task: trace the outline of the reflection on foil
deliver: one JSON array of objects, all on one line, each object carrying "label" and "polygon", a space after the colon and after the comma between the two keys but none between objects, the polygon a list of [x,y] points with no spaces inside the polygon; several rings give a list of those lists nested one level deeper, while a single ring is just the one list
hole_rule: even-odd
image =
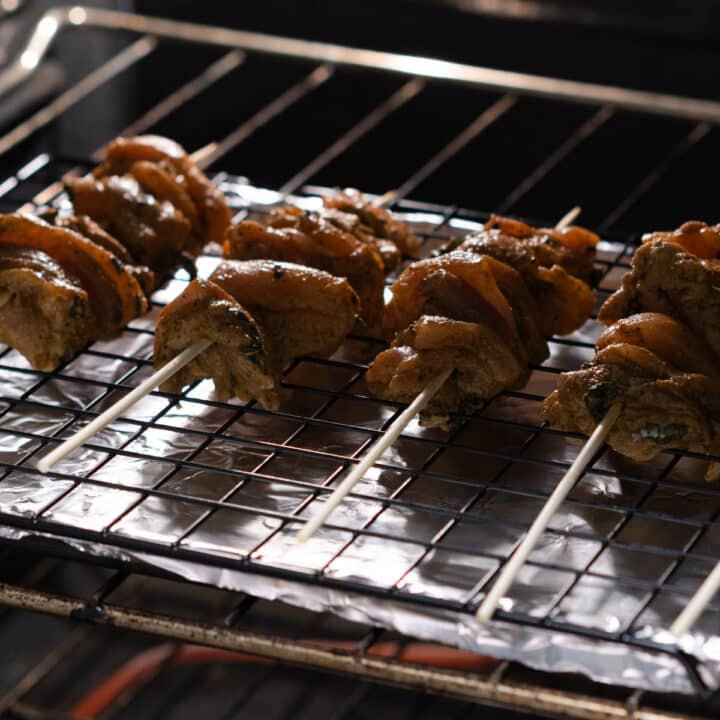
[{"label": "reflection on foil", "polygon": [[[152,373],[152,321],[141,317],[119,339],[96,343],[52,377],[31,371],[17,353],[4,352],[0,362],[0,511],[8,518],[38,519],[97,534],[99,542],[60,539],[80,551],[105,558],[142,561],[182,577],[387,627],[415,636],[516,660],[538,669],[584,673],[596,680],[662,691],[694,691],[683,665],[671,655],[573,633],[573,627],[663,643],[665,629],[709,571],[720,552],[720,526],[712,522],[720,511],[720,493],[703,482],[704,466],[699,460],[662,455],[649,463],[635,464],[607,451],[583,477],[554,518],[502,604],[523,622],[478,625],[469,611],[521,537],[578,448],[561,435],[537,432],[539,402],[557,380],[556,372],[534,369],[525,395],[500,396],[451,435],[412,423],[332,516],[330,524],[304,545],[296,545],[297,520],[314,512],[397,410],[397,406],[369,397],[362,371],[380,345],[359,337],[349,338],[328,363],[304,357],[285,373],[280,414],[238,402],[218,403],[211,382],[196,383],[178,403],[161,393],[152,394],[57,466],[59,476],[43,477],[34,471],[36,460]],[[705,662],[701,671],[716,685],[720,680],[719,599],[683,641],[686,650]],[[280,202],[279,195],[227,180],[232,203],[237,208]],[[577,367],[588,348],[551,342],[553,368]],[[225,568],[163,557],[176,543],[186,551],[212,555]],[[181,273],[153,298],[166,303],[185,287],[188,275]],[[429,232],[443,216],[419,210],[412,215],[417,230]],[[470,221],[434,234],[426,248],[439,247],[451,233],[476,226]],[[593,343],[599,326],[589,322],[571,340]],[[0,529],[5,538],[44,537],[40,530]],[[148,553],[130,552],[111,543],[146,540]],[[218,258],[205,256],[199,263],[202,276],[213,270]],[[620,249],[604,242],[599,252],[611,259]],[[549,617],[556,629],[526,624]],[[289,570],[305,582],[271,576]],[[333,586],[316,584],[320,576]],[[262,573],[240,571],[252,566]]]}]

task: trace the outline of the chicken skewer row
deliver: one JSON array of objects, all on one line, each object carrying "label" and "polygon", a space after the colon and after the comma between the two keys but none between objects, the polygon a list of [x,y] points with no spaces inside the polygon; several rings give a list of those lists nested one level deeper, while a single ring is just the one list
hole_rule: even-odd
[{"label": "chicken skewer row", "polygon": [[279,405],[281,370],[294,359],[305,354],[331,355],[355,325],[360,307],[359,299],[347,281],[322,271],[290,263],[263,260],[245,261],[222,261],[207,280],[194,279],[183,292],[163,309],[156,327],[154,361],[157,372],[126,396],[38,462],[37,468],[44,473],[143,397],[159,386],[166,392],[176,392],[194,380],[212,378],[218,397],[225,400],[234,395],[243,401],[256,400],[265,408],[275,410]]},{"label": "chicken skewer row", "polygon": [[[304,354],[331,355],[356,324],[361,312],[360,298],[348,281],[322,270],[280,260],[273,246],[268,243],[271,260],[228,260],[220,264],[207,280],[194,280],[161,314],[155,335],[155,373],[121,400],[43,458],[36,467],[45,472],[142,398],[161,385],[165,391],[174,392],[197,379],[212,378],[219,396],[226,399],[234,395],[243,400],[255,399],[268,409],[278,408],[281,370],[293,359]],[[359,193],[346,191],[329,202],[342,201],[343,213],[350,209],[359,219],[354,225],[356,233],[361,221],[373,228],[374,235],[362,225],[366,246],[375,255],[378,267],[382,266],[379,253],[372,245],[376,242],[397,242],[404,252],[412,252],[419,240],[380,207],[371,207]],[[306,235],[296,234],[297,248],[290,245],[289,257],[305,258],[309,246],[314,253],[318,231]],[[323,225],[318,244],[337,235]],[[249,227],[251,238],[265,231],[262,226],[252,222]],[[293,214],[289,207],[284,214]]]},{"label": "chicken skewer row", "polygon": [[[150,293],[161,283],[166,274],[182,263],[194,273],[191,251],[214,239],[230,223],[230,214],[222,196],[180,146],[164,138],[147,136],[116,140],[108,146],[102,167],[102,178],[119,179],[108,175],[112,168],[122,168],[127,157],[143,155],[142,170],[149,175],[164,176],[165,185],[155,190],[149,185],[140,191],[137,184],[135,195],[125,191],[122,210],[104,217],[87,203],[98,201],[89,191],[76,200],[75,213],[50,211],[41,218],[17,214],[0,216],[0,341],[18,350],[37,370],[50,371],[77,353],[91,341],[116,337],[127,323],[148,310]],[[183,246],[181,256],[173,253],[190,235],[168,236],[168,228],[191,226],[181,208],[188,206],[187,212],[197,218],[197,232],[192,245]],[[186,188],[193,190],[192,201],[178,200]],[[91,181],[86,178],[68,180],[71,188]],[[163,170],[173,161],[177,165],[174,176]],[[137,161],[128,166],[136,171]],[[161,263],[156,259],[167,252]]]},{"label": "chicken skewer row", "polygon": [[356,190],[344,190],[323,198],[324,207],[318,211],[306,211],[291,205],[281,207],[271,212],[265,225],[252,220],[241,221],[230,229],[223,247],[224,257],[237,260],[268,259],[298,263],[326,271],[336,276],[347,278],[361,300],[361,321],[364,331],[372,332],[378,329],[382,317],[385,274],[396,268],[402,257],[414,255],[419,247],[419,240],[404,223],[396,219],[383,207],[387,203],[385,195],[372,204]]},{"label": "chicken skewer row", "polygon": [[477,611],[479,620],[489,620],[552,518],[603,443],[636,461],[648,460],[665,449],[685,449],[718,454],[720,448],[720,296],[718,268],[716,258],[720,249],[720,228],[690,221],[676,231],[647,234],[632,260],[632,269],[624,276],[621,288],[602,305],[597,319],[610,326],[597,340],[595,357],[580,370],[562,374],[556,390],[543,402],[542,419],[560,430],[593,433],[550,497]]},{"label": "chicken skewer row", "polygon": [[[588,318],[595,304],[591,288],[554,261],[542,286],[533,297],[529,288],[544,268],[533,251],[532,237],[554,234],[571,236],[566,253],[574,252],[576,245],[593,258],[597,237],[583,229],[567,227],[580,211],[576,207],[558,223],[553,231],[536,231],[521,222],[492,218],[485,230],[466,240],[459,250],[409,266],[392,287],[393,298],[384,313],[387,334],[397,332],[391,347],[377,356],[366,373],[369,392],[385,399],[412,403],[387,430],[297,534],[299,543],[310,538],[419,412],[421,423],[447,428],[451,412],[473,410],[504,390],[524,386],[529,374],[529,363],[541,363],[549,354],[543,333],[572,332]],[[478,246],[503,248],[514,266],[478,250]],[[505,231],[496,231],[498,222],[505,223]]]}]

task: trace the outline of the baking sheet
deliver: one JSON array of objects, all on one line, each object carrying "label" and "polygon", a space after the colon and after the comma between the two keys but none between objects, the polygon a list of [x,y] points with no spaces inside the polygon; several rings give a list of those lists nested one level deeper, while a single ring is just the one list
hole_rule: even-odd
[{"label": "baking sheet", "polygon": [[[666,628],[711,567],[720,545],[720,489],[703,483],[704,460],[663,454],[650,463],[635,464],[607,451],[580,482],[554,519],[502,606],[516,621],[480,626],[470,612],[579,449],[572,439],[537,428],[539,403],[555,384],[558,370],[574,368],[589,357],[600,328],[592,320],[568,339],[551,343],[551,358],[533,374],[524,392],[503,395],[449,434],[413,423],[332,517],[333,529],[326,528],[304,546],[295,545],[293,516],[308,517],[328,495],[317,487],[333,487],[398,407],[369,398],[363,380],[364,367],[382,345],[353,336],[329,362],[303,358],[286,372],[281,411],[275,415],[251,406],[217,403],[207,381],[192,387],[178,404],[165,395],[152,395],[116,422],[57,467],[55,476],[43,477],[33,470],[38,459],[55,445],[45,439],[66,436],[93,418],[82,410],[101,411],[151,372],[152,332],[159,306],[113,341],[96,343],[53,376],[32,371],[17,353],[8,349],[0,357],[0,492],[3,537],[16,540],[51,533],[84,553],[116,559],[134,558],[182,577],[384,626],[415,636],[516,660],[542,670],[582,672],[596,680],[659,691],[694,692],[685,667],[675,656],[609,639],[621,637],[644,643],[667,643]],[[447,214],[442,207],[406,205],[405,218],[426,238],[425,253],[481,224],[478,218]],[[700,661],[704,681],[713,688],[720,684],[720,605],[717,600],[682,647]],[[234,206],[253,215],[282,200],[279,194],[227,178],[222,184]],[[600,284],[599,296],[615,288],[629,259],[622,243],[602,241],[600,259],[610,270]],[[188,279],[182,272],[154,297],[163,304],[180,292]],[[218,260],[206,255],[199,263],[200,273],[207,276]],[[214,559],[214,564],[193,562],[193,554]],[[317,206],[318,198],[303,198],[306,207]],[[182,561],[170,556],[182,549]]]}]

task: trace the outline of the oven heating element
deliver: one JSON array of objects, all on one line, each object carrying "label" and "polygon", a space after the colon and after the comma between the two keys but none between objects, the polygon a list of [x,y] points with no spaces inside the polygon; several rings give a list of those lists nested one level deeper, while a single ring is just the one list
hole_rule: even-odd
[{"label": "oven heating element", "polygon": [[[9,348],[0,354],[0,522],[10,548],[21,538],[43,550],[82,558],[110,549],[116,573],[88,597],[62,597],[26,585],[0,584],[0,604],[126,628],[472,699],[580,718],[666,718],[686,716],[643,704],[643,691],[628,691],[625,701],[534,687],[506,680],[507,663],[491,675],[416,667],[366,654],[382,632],[371,629],[356,652],[340,653],[287,638],[235,629],[238,611],[219,624],[116,606],[111,597],[133,572],[148,572],[144,557],[163,558],[167,570],[177,561],[222,571],[238,570],[267,578],[403,604],[421,615],[426,610],[471,615],[546,496],[578,450],[563,434],[538,425],[538,406],[562,372],[591,357],[597,331],[591,326],[551,343],[551,357],[522,392],[506,393],[475,416],[461,416],[450,434],[412,426],[322,531],[317,548],[293,549],[291,540],[310,511],[403,408],[368,397],[362,375],[382,343],[354,335],[333,359],[298,359],[284,374],[286,401],[279,412],[213,401],[205,383],[186,389],[181,400],[158,393],[62,464],[46,482],[33,467],[36,460],[151,372],[152,330],[159,308],[180,291],[187,279],[181,274],[154,296],[154,312],[133,322],[119,340],[96,344],[51,374],[33,371]],[[600,301],[615,289],[632,256],[638,238],[613,229],[720,121],[720,103],[561,80],[79,7],[51,10],[40,20],[19,59],[0,75],[0,96],[31,76],[64,28],[99,28],[133,36],[121,51],[0,138],[0,160],[98,89],[169,42],[218,46],[228,51],[121,129],[127,134],[151,131],[256,54],[273,54],[288,62],[315,65],[215,144],[211,160],[221,169],[225,157],[345,69],[405,77],[398,87],[273,191],[223,171],[214,177],[239,217],[259,217],[288,196],[310,208],[327,189],[315,182],[327,168],[435,84],[458,84],[491,93],[491,100],[476,117],[400,182],[394,207],[423,239],[423,255],[432,252],[486,220],[488,214],[459,206],[408,199],[485,132],[499,125],[525,97],[590,105],[593,111],[523,176],[492,210],[511,213],[548,176],[613,119],[635,111],[682,120],[684,130],[615,207],[594,225],[604,233],[597,264],[602,271],[596,290]],[[638,465],[602,453],[575,490],[562,519],[547,532],[544,545],[560,551],[529,562],[527,575],[495,617],[508,625],[633,648],[682,666],[689,687],[710,711],[718,685],[697,653],[679,650],[645,628],[670,621],[716,559],[720,490],[701,482],[704,457],[691,453],[663,454],[658,462]],[[92,157],[69,158],[42,152],[0,180],[1,210],[66,202],[59,179],[70,167],[83,173],[93,165]],[[711,640],[717,616],[716,606],[700,625]],[[380,553],[397,563],[386,573],[372,567]],[[203,256],[200,271],[209,272],[218,258]],[[594,608],[582,603],[603,596],[608,603]]]}]

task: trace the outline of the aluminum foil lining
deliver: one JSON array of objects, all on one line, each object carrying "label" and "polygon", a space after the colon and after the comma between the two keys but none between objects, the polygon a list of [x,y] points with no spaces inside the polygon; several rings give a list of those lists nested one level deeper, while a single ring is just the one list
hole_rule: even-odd
[{"label": "aluminum foil lining", "polygon": [[[470,613],[578,450],[577,441],[538,428],[538,405],[555,384],[558,370],[575,368],[590,357],[600,327],[591,320],[570,338],[551,342],[551,358],[533,374],[525,391],[501,396],[449,434],[413,423],[332,517],[333,529],[324,529],[304,546],[295,544],[296,517],[308,517],[328,496],[318,486],[333,487],[397,408],[367,395],[362,370],[381,346],[377,342],[352,336],[329,362],[307,358],[292,365],[286,373],[281,412],[269,414],[252,405],[216,403],[208,381],[189,388],[180,403],[154,393],[56,467],[53,476],[41,476],[34,468],[39,458],[93,417],[81,411],[99,412],[151,373],[152,332],[160,305],[113,341],[96,343],[51,376],[33,371],[16,351],[5,349],[0,358],[0,511],[5,518],[0,535],[13,540],[52,536],[91,556],[144,562],[184,578],[391,628],[409,635],[514,660],[545,671],[582,672],[595,680],[656,691],[694,692],[686,667],[674,653],[665,630],[710,570],[720,549],[720,489],[703,482],[706,460],[663,454],[650,463],[632,463],[607,450],[585,475],[554,519],[501,606],[512,620],[481,626]],[[720,686],[720,602],[715,601],[683,643],[683,649],[698,660],[703,679],[711,688]],[[408,206],[405,218],[426,238],[426,253],[481,224],[476,218],[445,216],[441,209]],[[280,200],[277,194],[228,180],[224,187],[236,208],[251,215]],[[629,258],[621,243],[602,242],[598,259],[611,269],[600,284],[600,296],[616,287]],[[182,272],[154,297],[162,305],[182,290],[188,279]],[[219,259],[205,255],[199,264],[201,275],[208,275]],[[194,561],[193,552],[215,558],[215,565]],[[664,645],[668,653],[626,641]],[[171,557],[173,548],[182,548],[185,559]],[[314,207],[318,198],[298,200]]]}]

